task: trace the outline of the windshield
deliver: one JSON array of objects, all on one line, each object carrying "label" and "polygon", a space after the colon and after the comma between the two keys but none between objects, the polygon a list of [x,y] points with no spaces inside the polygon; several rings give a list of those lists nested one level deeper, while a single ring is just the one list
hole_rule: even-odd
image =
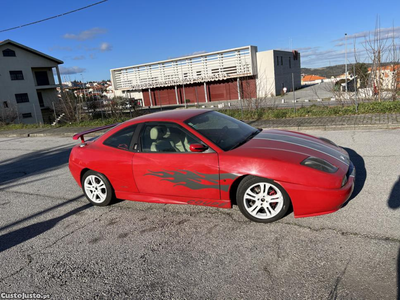
[{"label": "windshield", "polygon": [[186,124],[193,128],[205,137],[210,140],[222,149],[226,151],[231,150],[243,144],[261,131],[247,124],[236,119],[214,111],[211,111],[194,117],[185,121]]}]

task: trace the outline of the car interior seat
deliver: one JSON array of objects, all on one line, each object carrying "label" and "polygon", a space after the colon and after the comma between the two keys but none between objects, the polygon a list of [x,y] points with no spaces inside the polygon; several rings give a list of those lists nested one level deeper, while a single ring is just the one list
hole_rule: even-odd
[{"label": "car interior seat", "polygon": [[165,135],[167,134],[167,130],[165,126],[163,126],[157,125],[159,126],[154,126],[150,131],[150,138],[152,142],[150,147],[150,151],[153,152],[176,152],[176,150],[174,149],[169,141],[165,139]]},{"label": "car interior seat", "polygon": [[190,146],[188,141],[187,136],[182,130],[175,128],[170,128],[170,134],[169,138],[170,142],[171,143],[173,148],[175,148],[177,152],[190,152]]}]

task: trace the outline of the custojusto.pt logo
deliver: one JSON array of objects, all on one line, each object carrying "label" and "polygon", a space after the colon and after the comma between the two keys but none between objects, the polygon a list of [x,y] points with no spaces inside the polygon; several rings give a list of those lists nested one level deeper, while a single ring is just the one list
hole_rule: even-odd
[{"label": "custojusto.pt logo", "polygon": [[49,294],[33,293],[24,293],[26,292],[18,293],[7,293],[3,292],[1,293],[0,294],[0,299],[50,299],[50,295]]}]

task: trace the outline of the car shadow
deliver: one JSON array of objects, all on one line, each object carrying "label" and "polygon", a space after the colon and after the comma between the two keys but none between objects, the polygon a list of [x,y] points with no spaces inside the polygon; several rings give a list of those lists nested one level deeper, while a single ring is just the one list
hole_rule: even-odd
[{"label": "car shadow", "polygon": [[343,206],[344,207],[361,192],[365,184],[367,177],[367,171],[365,167],[365,162],[363,158],[355,151],[349,148],[344,148],[342,149],[346,150],[349,155],[350,159],[354,165],[354,166],[356,170],[356,174],[354,188],[353,192],[349,199]]},{"label": "car shadow", "polygon": [[[393,186],[390,194],[388,200],[388,207],[393,210],[400,209],[400,175],[398,179]],[[397,299],[400,300],[400,247],[399,250],[397,260],[397,286],[398,292]]]},{"label": "car shadow", "polygon": [[[64,214],[45,221],[40,222],[23,227],[7,233],[0,236],[0,253],[6,250],[32,239],[53,228],[58,222],[93,206],[90,204],[86,204],[76,208]],[[34,215],[37,216],[43,214],[49,210],[45,210],[44,212],[39,213]],[[72,199],[64,203],[69,203],[77,199]],[[32,217],[28,217],[26,220],[30,219]],[[50,209],[51,211],[54,207]]]},{"label": "car shadow", "polygon": [[12,158],[0,161],[0,167],[2,171],[0,173],[0,186],[12,183],[23,177],[27,178],[31,176],[54,170],[59,168],[68,163],[69,155],[73,146],[74,145],[65,145],[36,151]]}]

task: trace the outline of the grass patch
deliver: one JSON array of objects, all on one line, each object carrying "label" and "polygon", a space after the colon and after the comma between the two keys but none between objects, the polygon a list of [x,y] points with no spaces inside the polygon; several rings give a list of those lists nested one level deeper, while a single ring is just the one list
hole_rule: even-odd
[{"label": "grass patch", "polygon": [[[272,119],[280,119],[300,117],[316,117],[339,116],[347,115],[368,114],[393,113],[400,113],[400,101],[387,101],[383,102],[378,102],[360,103],[358,106],[358,112],[356,112],[355,105],[347,106],[320,106],[314,105],[307,107],[298,107],[295,112],[293,108],[285,108],[281,109],[275,108],[264,108],[256,110],[243,110],[243,119],[248,120],[263,119],[267,120]],[[238,119],[242,119],[241,112],[239,109],[231,110],[222,110],[221,112]]]},{"label": "grass patch", "polygon": [[[220,112],[238,119],[249,120],[259,120],[280,119],[300,117],[318,117],[337,116],[371,114],[396,113],[400,113],[400,101],[385,101],[383,102],[370,102],[360,103],[358,107],[358,112],[356,112],[354,105],[348,106],[320,106],[314,105],[307,107],[301,107],[297,108],[295,113],[293,108],[285,108],[281,109],[275,108],[266,108],[255,110],[243,110],[243,118],[239,109],[220,110]],[[98,127],[123,122],[132,118],[128,116],[117,118],[101,118],[72,123],[66,123],[55,126],[57,127]],[[34,129],[35,128],[55,128],[48,124],[41,125],[31,124],[11,124],[0,126],[0,130]]]},{"label": "grass patch", "polygon": [[0,125],[0,130],[12,130],[25,129],[42,128],[49,128],[53,127],[49,124],[45,124],[40,126],[36,124],[11,124],[7,125]]}]

